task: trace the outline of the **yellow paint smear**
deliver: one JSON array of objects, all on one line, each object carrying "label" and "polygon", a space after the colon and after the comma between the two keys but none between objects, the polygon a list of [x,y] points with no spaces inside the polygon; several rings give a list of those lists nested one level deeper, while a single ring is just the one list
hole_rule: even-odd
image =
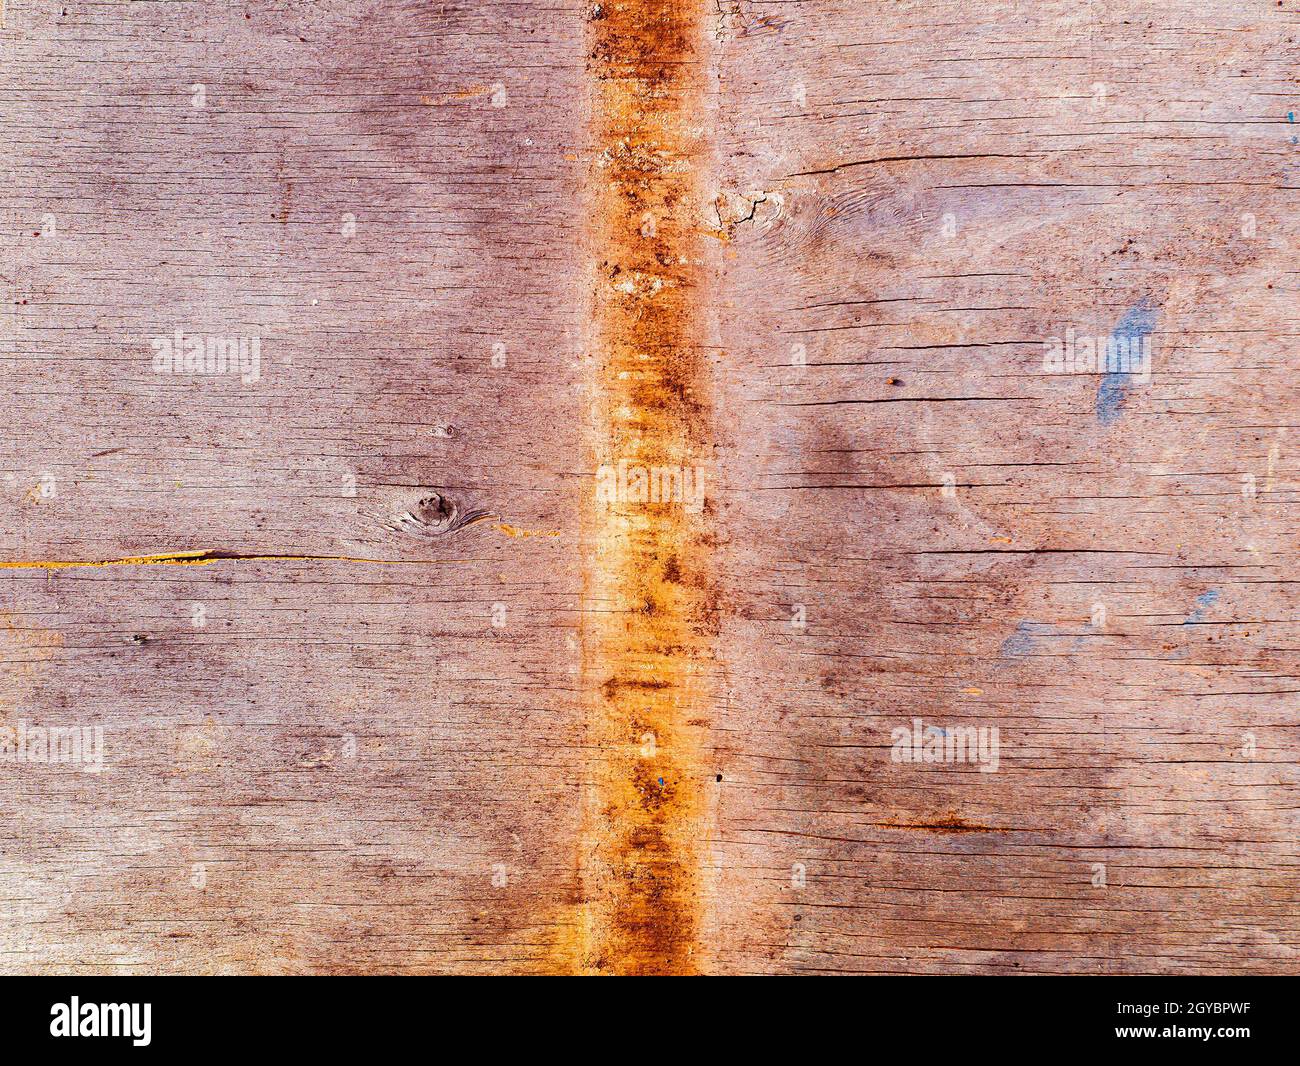
[{"label": "yellow paint smear", "polygon": [[57,570],[77,568],[95,568],[119,566],[156,566],[161,565],[200,566],[223,562],[264,561],[335,561],[392,565],[413,564],[432,564],[446,560],[419,560],[383,559],[328,555],[260,554],[237,555],[216,553],[211,550],[185,550],[182,551],[99,560],[54,560],[0,561],[0,569],[34,569]]},{"label": "yellow paint smear", "polygon": [[495,528],[511,538],[520,538],[543,537],[553,538],[561,535],[559,530],[532,530],[516,527],[506,523],[500,523]]}]

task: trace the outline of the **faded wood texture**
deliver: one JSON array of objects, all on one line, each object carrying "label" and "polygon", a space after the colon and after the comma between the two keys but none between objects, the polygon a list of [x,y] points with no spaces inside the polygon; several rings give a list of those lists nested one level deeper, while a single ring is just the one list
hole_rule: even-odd
[{"label": "faded wood texture", "polygon": [[[1297,4],[1269,1],[915,3],[628,0],[591,5],[365,0],[59,4],[6,0],[0,32],[4,429],[0,436],[0,727],[103,727],[103,771],[31,757],[0,762],[0,970],[11,973],[1283,973],[1297,969],[1297,489]],[[600,469],[621,462],[703,471],[703,508],[600,499]],[[1151,375],[1044,372],[1044,351],[1066,334],[1146,340]],[[900,762],[893,732],[917,720],[942,730],[998,728],[998,762]],[[258,339],[256,373],[159,372],[155,340],[186,336]]]}]

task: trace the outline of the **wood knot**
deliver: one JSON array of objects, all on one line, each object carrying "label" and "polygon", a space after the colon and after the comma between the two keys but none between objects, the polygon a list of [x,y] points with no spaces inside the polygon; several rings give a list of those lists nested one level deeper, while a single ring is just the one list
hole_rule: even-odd
[{"label": "wood knot", "polygon": [[453,500],[439,492],[431,492],[404,509],[399,508],[397,514],[386,516],[373,515],[385,529],[414,536],[429,538],[454,533],[471,524],[488,519],[498,517],[485,509],[479,508],[464,510]]}]

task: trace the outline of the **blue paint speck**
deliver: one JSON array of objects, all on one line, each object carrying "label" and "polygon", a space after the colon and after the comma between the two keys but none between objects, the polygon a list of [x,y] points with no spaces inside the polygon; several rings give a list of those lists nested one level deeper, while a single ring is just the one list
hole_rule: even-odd
[{"label": "blue paint speck", "polygon": [[1034,653],[1039,647],[1038,637],[1054,635],[1054,626],[1049,623],[1030,621],[1021,621],[1012,635],[1004,640],[999,651],[1003,658],[1022,658]]},{"label": "blue paint speck", "polygon": [[[1098,421],[1105,426],[1113,425],[1121,416],[1132,374],[1120,372],[1112,372],[1104,375],[1099,385],[1096,400],[1096,412]],[[1122,340],[1127,343],[1140,342],[1154,331],[1157,319],[1157,309],[1151,297],[1145,296],[1126,312],[1112,332],[1112,340],[1118,342]]]},{"label": "blue paint speck", "polygon": [[1203,619],[1205,610],[1211,606],[1218,600],[1220,594],[1218,589],[1211,589],[1197,597],[1195,601],[1196,607],[1183,624],[1186,625],[1200,623]]},{"label": "blue paint speck", "polygon": [[658,780],[659,785],[662,786],[665,784],[664,778],[660,777]]}]

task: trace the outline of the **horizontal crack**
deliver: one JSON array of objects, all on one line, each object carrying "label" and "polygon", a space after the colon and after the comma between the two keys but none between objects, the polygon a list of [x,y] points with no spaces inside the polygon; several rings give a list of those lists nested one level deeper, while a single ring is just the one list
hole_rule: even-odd
[{"label": "horizontal crack", "polygon": [[[331,561],[391,565],[434,565],[459,560],[413,559],[390,559],[318,554],[237,552],[219,549],[198,549],[94,560],[0,560],[0,569],[44,569],[49,570],[119,566],[168,565],[198,566],[225,561]],[[561,536],[561,530],[542,530],[528,529],[501,523],[492,527],[512,539],[541,537],[552,538]]]},{"label": "horizontal crack", "polygon": [[118,566],[163,565],[204,565],[224,561],[334,561],[396,565],[405,564],[434,564],[448,560],[412,559],[381,559],[336,555],[243,553],[213,549],[189,550],[99,560],[0,560],[0,569],[44,569],[48,570]]}]

